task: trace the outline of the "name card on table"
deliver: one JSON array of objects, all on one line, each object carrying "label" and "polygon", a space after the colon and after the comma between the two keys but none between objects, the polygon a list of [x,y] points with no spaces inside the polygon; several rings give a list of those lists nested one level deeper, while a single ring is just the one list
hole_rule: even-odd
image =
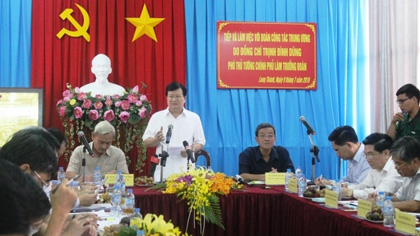
[{"label": "name card on table", "polygon": [[338,209],[338,193],[328,189],[326,189],[325,192],[325,206],[332,208]]},{"label": "name card on table", "polygon": [[366,219],[366,217],[367,213],[371,212],[372,208],[372,202],[367,200],[359,199],[358,198],[358,202],[357,215],[361,218]]},{"label": "name card on table", "polygon": [[416,235],[416,219],[415,215],[413,215],[406,213],[399,211],[401,210],[395,209],[395,219],[396,221],[395,228],[398,232],[399,231],[410,234],[411,235]]},{"label": "name card on table", "polygon": [[[135,186],[134,185],[134,174],[123,174],[126,186],[129,187]],[[105,178],[107,178],[107,182],[106,180],[105,185],[111,183],[111,184],[115,184],[116,180],[116,174],[105,174]]]},{"label": "name card on table", "polygon": [[285,174],[284,172],[282,173],[265,173],[265,184],[268,185],[284,185],[285,183]]},{"label": "name card on table", "polygon": [[297,179],[294,177],[289,179],[289,183],[288,188],[289,186],[289,192],[293,193],[297,193],[298,192]]}]

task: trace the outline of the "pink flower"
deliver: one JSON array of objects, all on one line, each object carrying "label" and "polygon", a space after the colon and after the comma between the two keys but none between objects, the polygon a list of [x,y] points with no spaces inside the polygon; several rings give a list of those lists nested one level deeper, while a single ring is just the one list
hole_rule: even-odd
[{"label": "pink flower", "polygon": [[115,107],[120,107],[121,106],[121,102],[120,101],[116,101],[118,102],[115,102]]},{"label": "pink flower", "polygon": [[80,93],[81,92],[79,87],[75,87],[74,91],[77,93]]},{"label": "pink flower", "polygon": [[105,102],[105,105],[108,107],[110,107],[113,103],[109,96],[108,96]]},{"label": "pink flower", "polygon": [[103,105],[101,101],[99,100],[97,100],[94,104],[95,109],[102,109]]},{"label": "pink flower", "polygon": [[76,119],[78,119],[82,117],[83,113],[81,108],[79,107],[75,107],[73,111],[73,113]]},{"label": "pink flower", "polygon": [[63,98],[64,103],[65,102],[69,102],[71,98],[67,96]]},{"label": "pink flower", "polygon": [[138,101],[138,96],[134,94],[129,94],[127,98],[130,103],[136,103],[134,102]]},{"label": "pink flower", "polygon": [[138,85],[136,85],[132,90],[133,93],[138,93],[139,89]]},{"label": "pink flower", "polygon": [[140,100],[143,101],[148,101],[146,95],[141,95]]},{"label": "pink flower", "polygon": [[139,112],[139,115],[142,119],[146,117],[147,113],[147,109],[144,107],[142,107]]},{"label": "pink flower", "polygon": [[130,118],[130,114],[126,111],[124,111],[120,113],[119,117],[123,123],[127,123],[128,119]]},{"label": "pink flower", "polygon": [[64,117],[65,116],[66,108],[65,106],[60,106],[59,111],[59,113],[60,117]]},{"label": "pink flower", "polygon": [[137,101],[136,104],[138,106],[142,106],[143,102],[142,104],[142,101]]},{"label": "pink flower", "polygon": [[83,103],[82,107],[86,109],[89,109],[90,108],[92,104],[91,100],[85,100]]},{"label": "pink flower", "polygon": [[95,98],[100,99],[102,98],[102,95],[98,94],[97,95],[96,93]]},{"label": "pink flower", "polygon": [[86,93],[82,92],[78,94],[77,95],[77,100],[81,101],[85,99],[86,99],[87,96]]},{"label": "pink flower", "polygon": [[62,93],[63,97],[66,97],[70,95],[71,93],[72,92],[68,89],[66,90]]},{"label": "pink flower", "polygon": [[130,102],[128,100],[124,100],[121,102],[121,106],[123,110],[128,110],[130,106]]},{"label": "pink flower", "polygon": [[99,114],[97,110],[90,110],[89,113],[89,115],[88,115],[90,119],[95,121],[96,120],[99,118]]},{"label": "pink flower", "polygon": [[107,110],[104,114],[104,119],[108,121],[109,122],[111,122],[114,118],[115,116],[113,110]]},{"label": "pink flower", "polygon": [[116,94],[112,96],[114,97],[113,98],[117,100],[118,99],[120,98],[120,95]]},{"label": "pink flower", "polygon": [[57,102],[56,106],[57,106],[63,103],[63,100],[61,99]]}]

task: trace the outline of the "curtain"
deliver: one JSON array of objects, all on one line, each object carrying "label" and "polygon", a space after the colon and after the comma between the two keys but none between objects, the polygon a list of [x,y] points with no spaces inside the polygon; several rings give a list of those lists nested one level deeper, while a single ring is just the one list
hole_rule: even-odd
[{"label": "curtain", "polygon": [[25,0],[9,0],[5,1],[0,1],[0,30],[1,34],[0,39],[0,87],[30,87],[30,72],[31,60],[30,56],[31,40],[31,12],[32,8],[31,1]]},{"label": "curtain", "polygon": [[[95,80],[94,76],[91,72],[91,61],[94,56],[100,53],[104,53],[111,59],[112,71],[108,78],[109,81],[125,87],[131,88],[144,82],[148,87],[144,92],[152,103],[153,111],[160,110],[166,108],[165,91],[166,85],[174,80],[185,84],[185,73],[186,75],[184,5],[182,0],[147,0],[143,1],[133,0],[121,1],[81,0],[58,1],[42,0],[33,0],[32,35],[32,75],[31,86],[45,88],[45,96],[44,123],[46,127],[52,126],[62,127],[56,108],[57,101],[62,98],[62,93],[66,88],[66,83],[70,83],[73,87],[80,87]],[[157,42],[145,35],[132,42],[135,27],[124,18],[139,18],[145,3],[151,18],[165,18],[162,22],[154,27]],[[60,40],[56,35],[63,28],[73,31],[77,30],[68,19],[61,20],[59,16],[67,8],[74,9],[70,16],[82,26],[86,19],[76,5],[76,3],[83,7],[89,13],[90,23],[88,32],[90,36],[90,43],[83,37],[71,37],[65,34]]]},{"label": "curtain", "polygon": [[[254,130],[259,123],[266,122],[272,123],[276,128],[276,145],[282,145],[288,149],[295,166],[301,166],[307,177],[311,177],[311,145],[306,134],[306,128],[299,122],[299,117],[303,115],[316,131],[316,135],[312,137],[314,144],[318,146],[321,162],[316,164],[316,175],[322,174],[328,178],[338,178],[345,174],[346,163],[339,168],[339,160],[332,149],[327,137],[334,128],[341,125],[352,125],[359,134],[359,139],[363,139],[368,130],[364,98],[367,75],[367,43],[364,37],[367,33],[365,25],[367,20],[367,2],[362,0],[343,1],[279,0],[250,1],[236,0],[209,0],[198,3],[193,0],[185,0],[185,5],[190,7],[185,9],[187,42],[187,87],[189,91],[188,108],[198,113],[202,119],[207,142],[205,148],[212,156],[212,169],[233,175],[238,173],[238,154],[247,147],[256,145]],[[216,21],[284,22],[317,22],[317,79],[318,87],[317,91],[291,90],[240,89],[216,90]]]},{"label": "curtain", "polygon": [[400,111],[396,101],[396,93],[399,88],[405,84],[411,83],[419,87],[418,74],[419,53],[418,42],[418,1],[414,0],[409,0],[404,2],[393,0],[375,0],[369,2],[369,40],[370,84],[370,96],[372,111],[372,117],[371,122],[374,131],[385,133],[395,113]]}]

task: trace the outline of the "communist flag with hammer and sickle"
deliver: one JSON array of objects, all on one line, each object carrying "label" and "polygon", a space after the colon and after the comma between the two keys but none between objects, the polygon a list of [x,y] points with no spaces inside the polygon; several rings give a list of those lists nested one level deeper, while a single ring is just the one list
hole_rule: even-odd
[{"label": "communist flag with hammer and sickle", "polygon": [[149,88],[144,91],[153,106],[153,111],[166,108],[165,93],[165,87],[169,82],[177,81],[185,84],[186,70],[186,56],[184,0],[62,0],[58,1],[44,0],[33,0],[32,19],[32,87],[44,88],[44,126],[62,127],[61,121],[55,107],[68,83],[77,88],[94,81],[95,77],[91,71],[91,62],[94,56],[100,53],[106,54],[111,60],[112,72],[107,79],[111,82],[118,84],[126,88],[145,83]]}]

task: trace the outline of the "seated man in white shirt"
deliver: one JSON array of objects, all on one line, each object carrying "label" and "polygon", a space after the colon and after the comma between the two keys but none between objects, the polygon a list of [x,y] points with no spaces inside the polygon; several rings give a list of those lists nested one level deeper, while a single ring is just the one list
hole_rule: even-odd
[{"label": "seated man in white shirt", "polygon": [[[367,175],[371,169],[365,158],[363,154],[364,150],[364,145],[360,143],[354,129],[350,126],[340,126],[333,130],[327,139],[331,142],[332,147],[340,159],[347,160],[349,161],[347,175],[340,181],[344,187],[351,184],[358,184],[362,182]],[[331,185],[332,181],[325,179],[319,178],[316,180],[316,184],[321,185]]]},{"label": "seated man in white shirt", "polygon": [[373,133],[365,138],[363,142],[364,146],[364,153],[367,161],[372,169],[362,183],[355,185],[350,185],[349,188],[342,187],[342,197],[350,197],[367,199],[369,194],[373,192],[383,191],[385,192],[394,194],[401,187],[403,179],[395,168],[394,163],[390,157],[390,150],[392,143],[391,137],[386,134],[378,133]]},{"label": "seated man in white shirt", "polygon": [[416,212],[420,212],[420,142],[414,138],[410,136],[404,136],[396,141],[391,148],[391,152],[392,158],[395,164],[395,167],[400,175],[407,178],[404,179],[402,187],[398,191],[392,198],[393,204],[394,202],[394,207],[400,209],[401,211]]}]

